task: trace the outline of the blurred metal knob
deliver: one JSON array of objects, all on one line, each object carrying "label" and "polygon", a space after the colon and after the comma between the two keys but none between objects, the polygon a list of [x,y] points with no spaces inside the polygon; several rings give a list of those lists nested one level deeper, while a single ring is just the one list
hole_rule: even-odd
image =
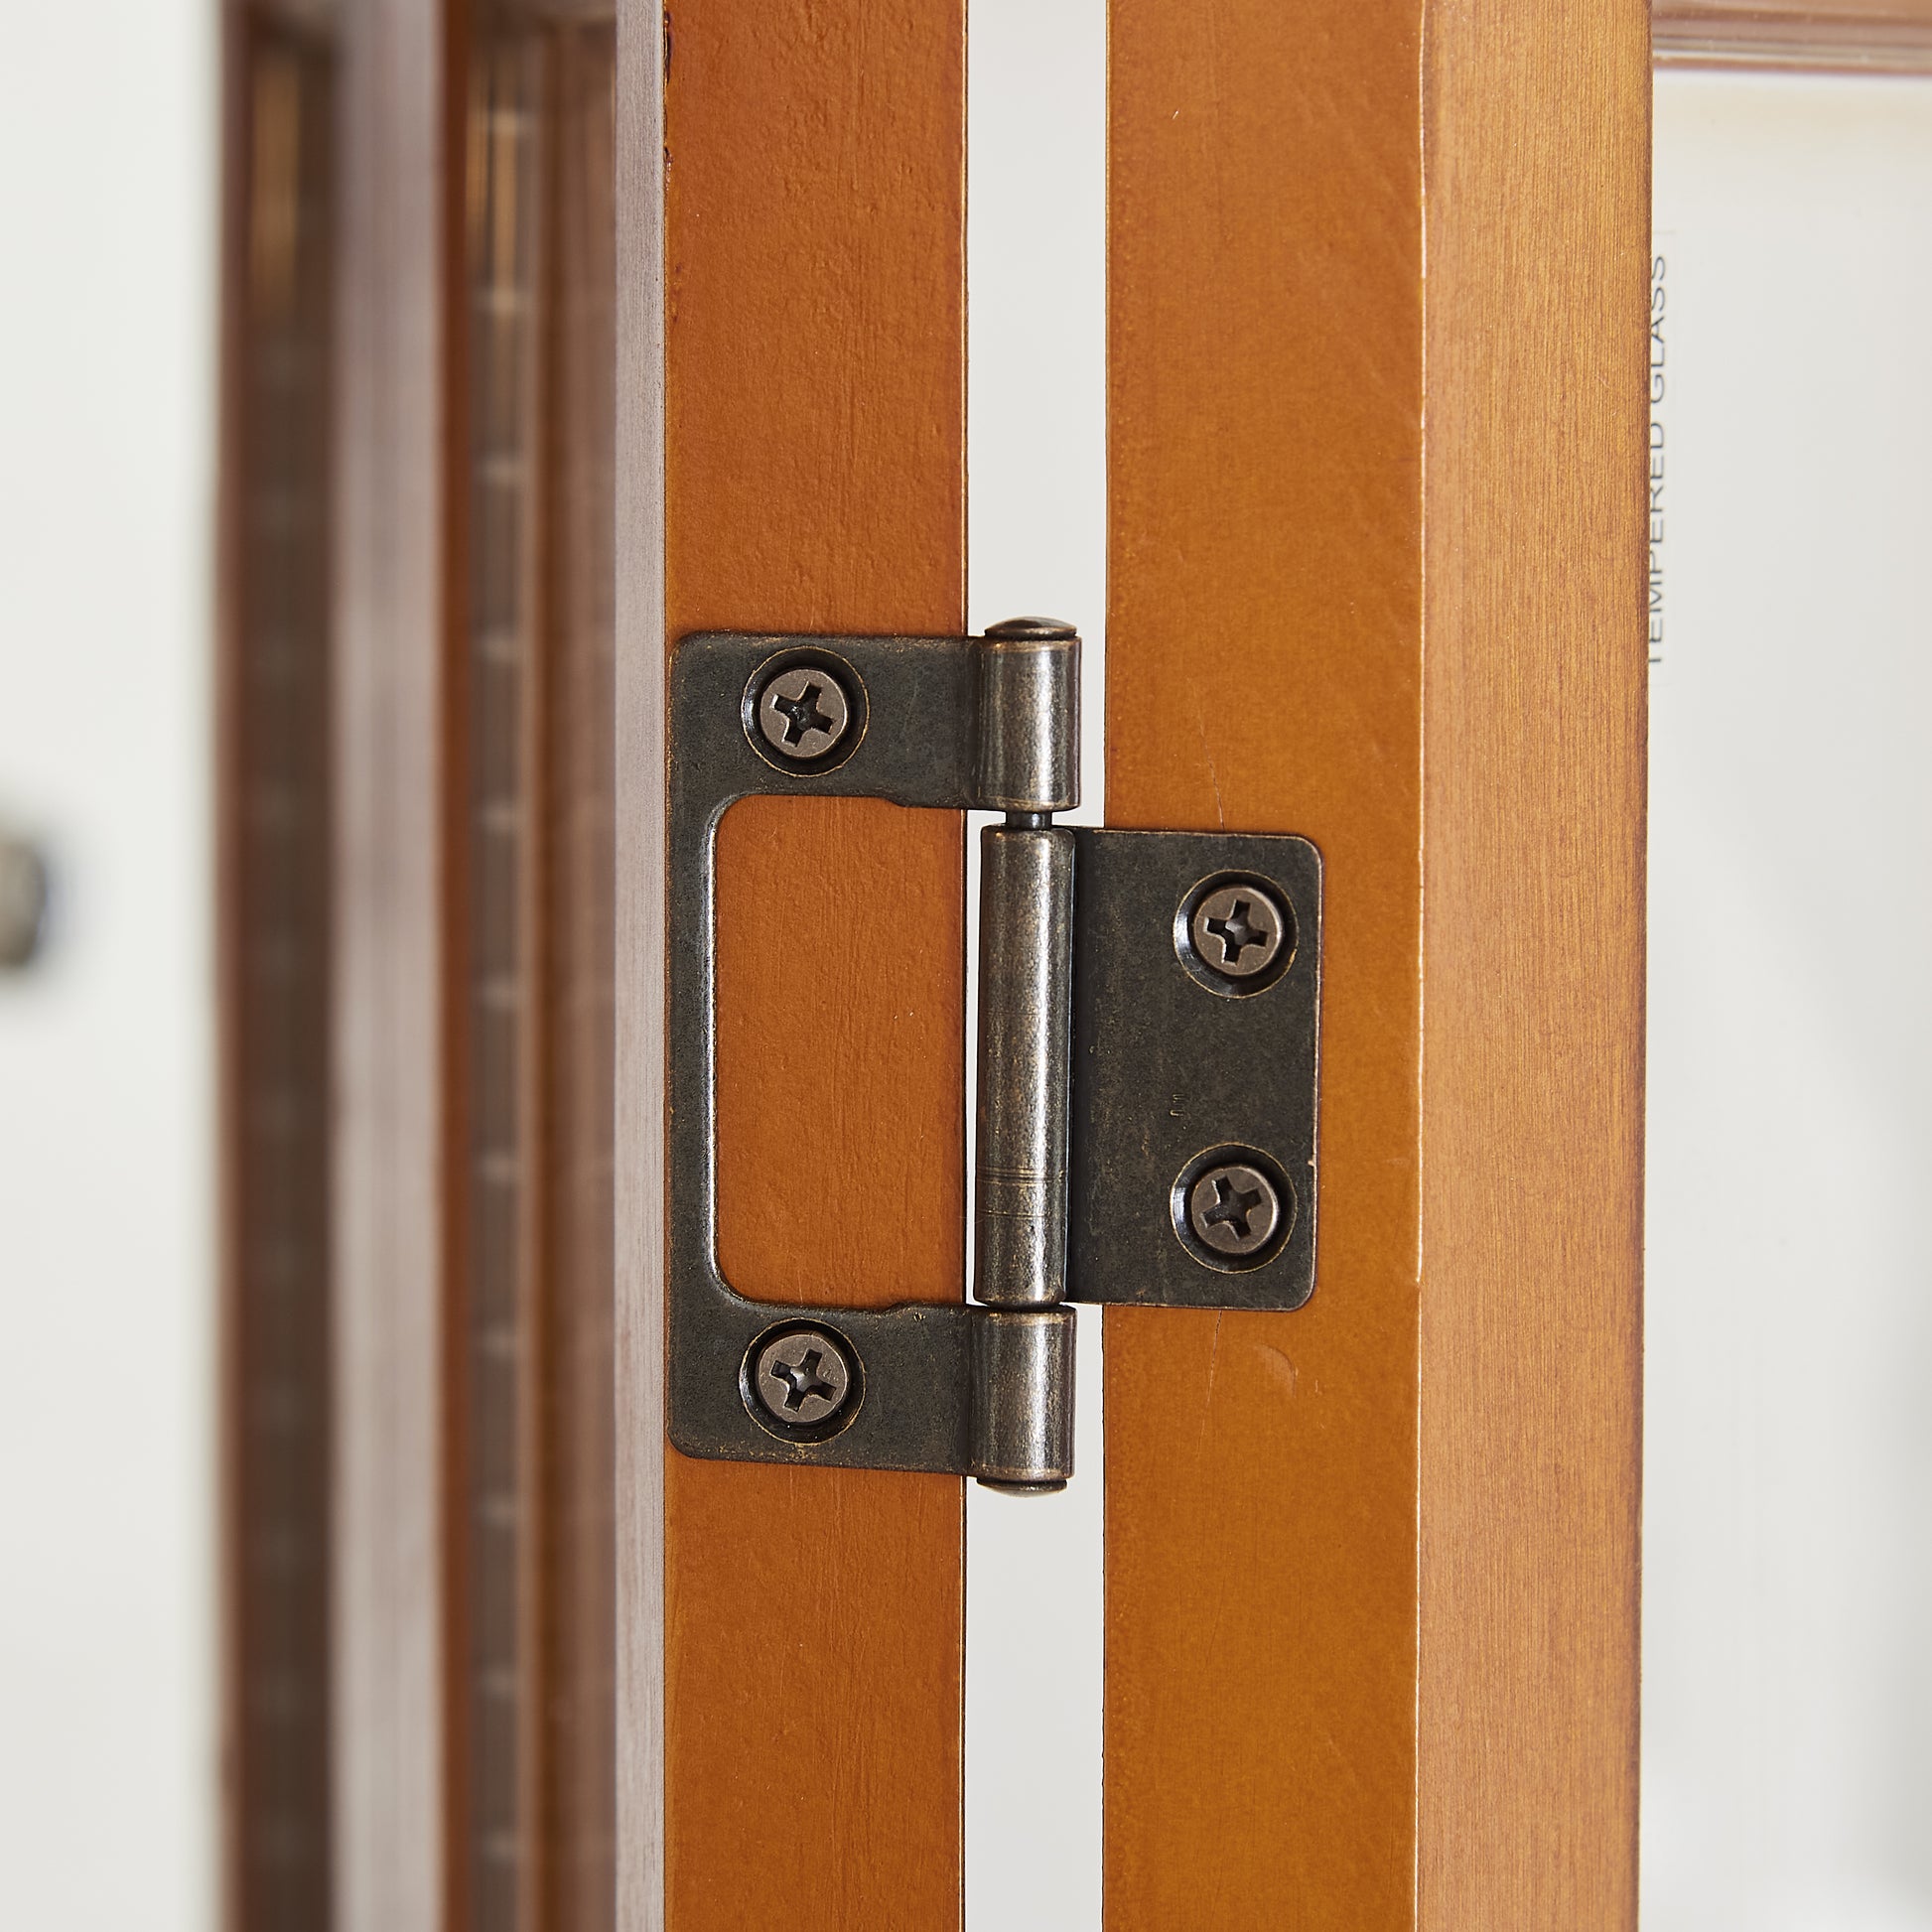
[{"label": "blurred metal knob", "polygon": [[34,845],[0,830],[0,970],[13,970],[28,966],[39,950],[44,934],[48,901],[48,877],[45,863]]}]

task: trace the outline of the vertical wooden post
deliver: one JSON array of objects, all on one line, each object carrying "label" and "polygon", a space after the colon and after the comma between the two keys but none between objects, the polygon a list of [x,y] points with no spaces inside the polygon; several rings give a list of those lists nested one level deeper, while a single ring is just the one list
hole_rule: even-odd
[{"label": "vertical wooden post", "polygon": [[[654,15],[621,20],[624,425],[621,442],[620,792],[620,1428],[621,1924],[692,1932],[767,1923],[937,1928],[958,1922],[961,1875],[962,1496],[957,1479],[690,1461],[661,1447],[662,1318],[658,1209],[661,1030],[661,707],[667,640],[701,626],[956,632],[964,619],[963,15],[959,4],[838,0],[807,10],[683,0],[663,20],[663,129],[650,127]],[[864,802],[747,801],[720,829],[718,907],[720,1247],[727,1278],[751,1296],[832,1303],[957,1298],[963,1279],[963,926],[961,820]],[[636,290],[662,259],[664,414],[655,450],[652,297]],[[652,1791],[653,1628],[662,1587],[662,1812]],[[662,162],[662,236],[644,168]],[[661,1466],[662,1568],[651,1546]]]},{"label": "vertical wooden post", "polygon": [[1293,1316],[1112,1311],[1108,1322],[1107,1907],[1111,1932],[1170,1927],[1624,1925],[1634,1922],[1635,1544],[1640,1174],[1643,433],[1648,69],[1643,6],[1604,0],[1547,22],[1529,0],[1483,14],[1460,4],[1114,0],[1111,60],[1109,813],[1115,823],[1308,833],[1327,859],[1319,1278],[1313,1303]]},{"label": "vertical wooden post", "polygon": [[1427,38],[1426,558],[1420,1498],[1419,1908],[1424,1927],[1636,1924],[1646,723],[1645,586],[1650,80],[1646,9],[1612,0],[1559,14],[1528,0],[1503,6],[1435,5]]}]

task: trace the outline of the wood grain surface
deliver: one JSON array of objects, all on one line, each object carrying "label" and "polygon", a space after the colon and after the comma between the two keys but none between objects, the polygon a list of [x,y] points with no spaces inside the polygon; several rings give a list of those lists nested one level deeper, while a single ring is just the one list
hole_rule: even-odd
[{"label": "wood grain surface", "polygon": [[1517,3],[1476,33],[1463,6],[1115,0],[1111,33],[1109,817],[1116,824],[1304,832],[1326,857],[1320,1253],[1315,1299],[1292,1316],[1113,1310],[1108,1316],[1106,1904],[1110,1932],[1260,1928],[1628,1924],[1632,1817],[1640,915],[1642,446],[1647,65],[1642,7],[1604,0],[1544,29]]},{"label": "wood grain surface", "polygon": [[1423,1926],[1631,1927],[1636,1917],[1646,707],[1644,609],[1650,80],[1643,7],[1611,0],[1559,17],[1535,0],[1436,9],[1428,45],[1425,829],[1421,1526],[1420,1877]]},{"label": "wood grain surface", "polygon": [[[702,626],[955,632],[964,622],[963,15],[957,1],[829,0],[817,5],[678,0],[665,19],[665,628],[670,639]],[[664,1453],[664,1911],[672,1932],[781,1923],[791,1928],[943,1928],[959,1923],[961,1882],[962,1493],[957,1479],[698,1461]],[[858,1304],[958,1297],[963,1285],[963,934],[961,818],[865,802],[747,801],[720,828],[718,905],[720,1254],[728,1280],[753,1298]]]}]

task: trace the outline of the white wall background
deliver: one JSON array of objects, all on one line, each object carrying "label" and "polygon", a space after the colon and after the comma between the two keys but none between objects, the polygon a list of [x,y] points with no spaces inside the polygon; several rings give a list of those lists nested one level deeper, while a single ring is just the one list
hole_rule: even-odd
[{"label": "white wall background", "polygon": [[208,751],[208,606],[213,385],[214,43],[207,0],[73,0],[8,9],[0,87],[0,818],[40,834],[64,888],[51,947],[37,968],[0,977],[0,1925],[26,1932],[195,1932],[213,1925],[214,1703]]},{"label": "white wall background", "polygon": [[[969,621],[974,628],[1027,613],[1076,621],[1083,635],[1082,805],[1066,822],[1102,822],[1105,561],[1105,0],[971,0],[969,11],[968,265]],[[1018,1499],[967,1485],[966,1918],[969,1932],[1099,1932],[1101,1922],[1102,1571],[1103,1467],[1100,1311],[1078,1311],[1075,1479],[1059,1496]],[[978,832],[969,846],[969,961],[977,960]]]},{"label": "white wall background", "polygon": [[1646,1932],[1923,1932],[1932,1926],[1932,82],[1667,75],[1657,86],[1656,244],[1664,262],[1664,637],[1653,675],[1643,1904]]}]

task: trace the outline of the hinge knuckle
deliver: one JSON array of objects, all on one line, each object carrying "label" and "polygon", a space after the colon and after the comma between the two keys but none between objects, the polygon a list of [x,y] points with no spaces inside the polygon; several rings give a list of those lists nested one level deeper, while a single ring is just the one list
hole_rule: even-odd
[{"label": "hinge knuckle", "polygon": [[989,1310],[978,1312],[973,1325],[971,1355],[972,1393],[969,1473],[990,1486],[1036,1490],[1061,1487],[1072,1473],[1074,1312],[1065,1307],[1023,1311]]},{"label": "hinge knuckle", "polygon": [[1048,813],[1072,809],[1079,797],[1079,689],[1080,637],[1069,627],[1041,620],[1019,620],[993,628],[978,642],[979,746],[976,801],[982,808],[1024,813]]},{"label": "hinge knuckle", "polygon": [[1070,831],[991,827],[982,834],[982,867],[974,1293],[979,1301],[1003,1307],[1048,1305],[1065,1299],[1065,1275],[1074,840]]}]

